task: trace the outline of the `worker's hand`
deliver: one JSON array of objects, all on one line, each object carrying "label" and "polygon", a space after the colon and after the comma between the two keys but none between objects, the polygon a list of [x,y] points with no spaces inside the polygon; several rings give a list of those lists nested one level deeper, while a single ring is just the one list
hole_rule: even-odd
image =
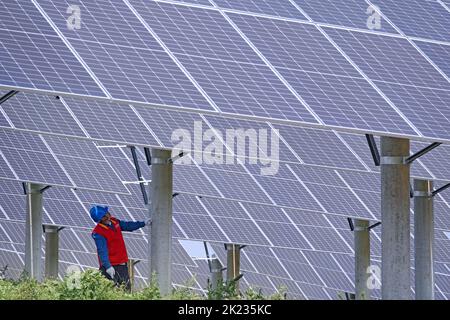
[{"label": "worker's hand", "polygon": [[152,223],[152,219],[150,218],[148,218],[145,222],[146,227],[148,225],[149,227]]},{"label": "worker's hand", "polygon": [[115,271],[115,270],[112,266],[110,267],[107,269],[106,268],[106,273],[112,278],[110,279],[114,279]]}]

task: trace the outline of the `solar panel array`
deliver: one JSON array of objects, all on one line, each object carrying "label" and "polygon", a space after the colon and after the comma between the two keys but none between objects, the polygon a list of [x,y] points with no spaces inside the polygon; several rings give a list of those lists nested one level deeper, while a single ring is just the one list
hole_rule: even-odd
[{"label": "solar panel array", "polygon": [[[341,130],[358,130],[450,141],[445,129],[449,116],[445,106],[450,86],[446,63],[449,42],[445,21],[450,18],[448,8],[439,1],[392,1],[380,3],[372,1],[323,1],[319,3],[307,0],[265,1],[152,1],[132,0],[116,1],[104,0],[78,5],[82,16],[79,27],[75,24],[77,17],[66,12],[72,3],[64,0],[41,0],[25,4],[13,1],[1,5],[5,18],[0,27],[9,38],[2,47],[2,87],[81,95],[121,102],[121,108],[128,109],[127,103],[141,103],[164,108],[197,109],[203,112],[218,113],[335,127]],[[379,16],[380,24],[374,31],[369,22]],[[425,103],[430,119],[422,120]],[[410,25],[411,16],[417,17],[417,23]]]},{"label": "solar panel array", "polygon": [[[72,187],[77,189],[48,189],[44,204],[45,222],[71,227],[61,234],[61,271],[71,264],[96,268],[95,248],[89,236],[92,225],[87,213],[91,204],[107,204],[119,218],[142,220],[147,215],[127,145],[174,147],[174,129],[192,130],[196,125],[215,130],[214,136],[224,154],[236,156],[237,150],[229,147],[219,132],[231,128],[279,130],[280,160],[276,176],[262,175],[263,165],[235,164],[223,166],[205,163],[198,151],[188,155],[191,165],[174,165],[174,190],[182,193],[175,198],[173,234],[176,240],[193,239],[211,242],[223,264],[226,260],[222,244],[231,242],[250,245],[242,252],[243,287],[258,286],[268,295],[284,284],[291,298],[336,299],[338,291],[353,291],[353,236],[346,224],[346,217],[362,218],[375,221],[380,219],[379,173],[370,156],[364,136],[327,130],[289,126],[303,124],[333,128],[337,130],[394,134],[431,140],[450,141],[447,128],[450,115],[446,107],[450,99],[448,62],[450,44],[446,24],[450,17],[450,10],[441,1],[321,1],[297,0],[275,1],[193,0],[186,1],[100,0],[81,5],[81,29],[68,28],[68,1],[42,0],[24,3],[15,0],[0,4],[5,17],[0,23],[0,89],[1,97],[10,89],[32,91],[16,95],[0,105],[0,178],[9,179],[0,181],[0,258],[11,265],[11,275],[17,276],[23,267],[25,202],[18,180]],[[446,249],[449,240],[449,197],[443,193],[436,200],[436,291],[438,299],[449,299],[450,257]],[[183,285],[194,275],[196,280],[189,285],[200,292],[204,290],[209,271],[204,261],[192,261],[178,242],[173,243],[173,278],[176,286]],[[441,146],[412,166],[413,176],[448,180],[447,162],[449,147]],[[147,235],[141,231],[126,236],[130,256],[144,260],[137,267],[138,282],[143,285],[148,278]],[[373,262],[380,264],[382,238],[376,228],[371,237]],[[368,14],[381,14],[381,29],[372,31],[367,29]],[[269,150],[258,148],[259,159],[270,159]],[[427,145],[413,141],[413,152]],[[139,152],[140,167],[145,168],[145,157]],[[96,144],[69,137],[99,140]],[[144,169],[144,179],[151,181],[150,171]],[[75,213],[69,216],[60,214],[61,208]],[[409,24],[411,16],[417,17],[417,24]],[[57,136],[35,135],[30,133],[49,133]],[[223,114],[246,119],[223,118]],[[113,193],[86,191],[82,188]]]}]

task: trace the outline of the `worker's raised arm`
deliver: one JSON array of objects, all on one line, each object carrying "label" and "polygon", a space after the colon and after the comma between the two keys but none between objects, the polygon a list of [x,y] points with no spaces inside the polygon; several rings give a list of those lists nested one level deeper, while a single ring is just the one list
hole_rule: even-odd
[{"label": "worker's raised arm", "polygon": [[119,220],[120,227],[122,231],[134,231],[147,225],[151,223],[151,221],[150,219],[145,222],[143,221],[130,222],[132,221],[123,221]]},{"label": "worker's raised arm", "polygon": [[97,249],[98,256],[100,260],[101,266],[102,266],[106,269],[110,268],[111,264],[109,259],[107,243],[106,239],[102,236],[98,234],[94,233],[93,232],[92,236],[95,241],[95,242]]}]

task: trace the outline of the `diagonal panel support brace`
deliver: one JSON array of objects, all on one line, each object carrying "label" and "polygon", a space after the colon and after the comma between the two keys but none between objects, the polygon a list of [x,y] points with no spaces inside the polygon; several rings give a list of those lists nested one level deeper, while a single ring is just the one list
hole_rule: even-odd
[{"label": "diagonal panel support brace", "polygon": [[130,146],[130,148],[137,175],[139,181],[140,181],[139,185],[143,196],[145,206],[146,205],[148,205],[148,196],[143,180],[144,180],[142,176],[140,167],[139,162],[138,160],[135,146]]}]

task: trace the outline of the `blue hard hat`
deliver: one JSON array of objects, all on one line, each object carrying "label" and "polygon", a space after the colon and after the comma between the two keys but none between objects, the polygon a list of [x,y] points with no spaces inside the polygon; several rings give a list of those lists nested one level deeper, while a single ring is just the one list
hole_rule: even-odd
[{"label": "blue hard hat", "polygon": [[108,212],[108,207],[106,206],[93,206],[90,210],[90,215],[94,222],[98,223]]}]

